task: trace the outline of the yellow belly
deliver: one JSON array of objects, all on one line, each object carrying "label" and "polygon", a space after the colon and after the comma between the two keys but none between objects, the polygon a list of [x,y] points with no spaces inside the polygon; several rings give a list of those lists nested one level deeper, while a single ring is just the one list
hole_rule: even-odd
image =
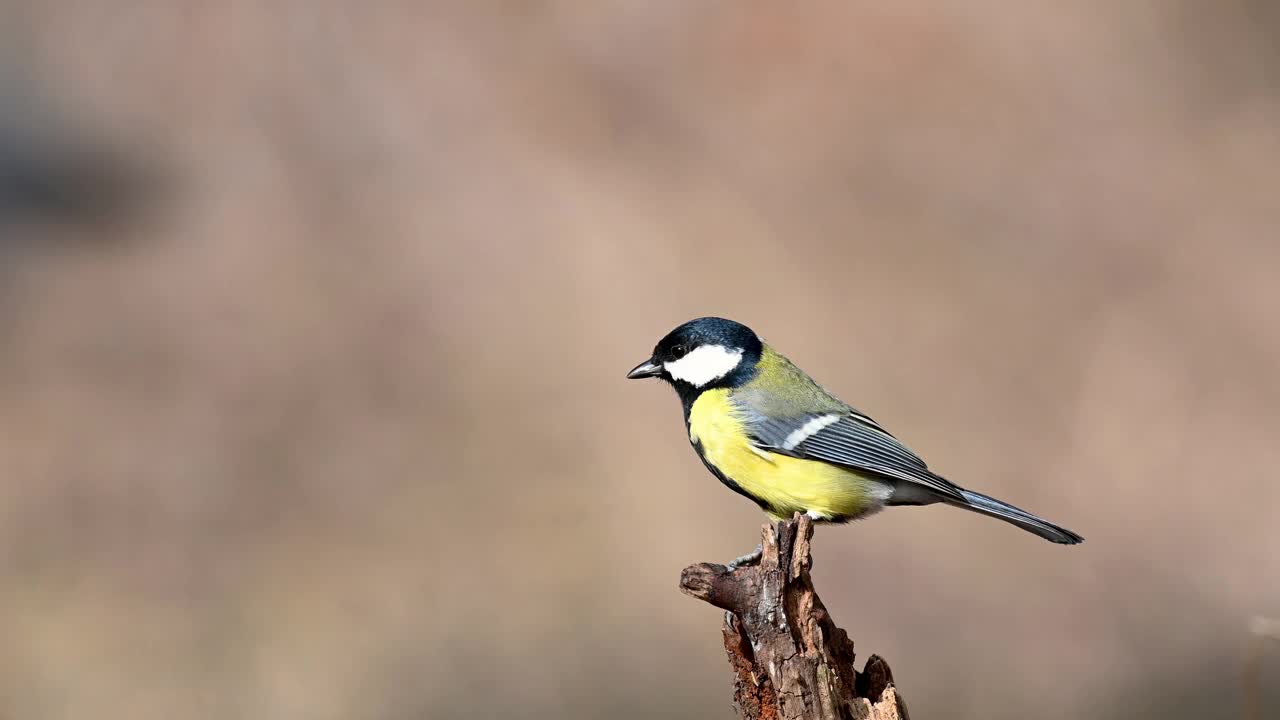
[{"label": "yellow belly", "polygon": [[761,450],[752,446],[726,390],[716,389],[702,393],[692,405],[689,415],[690,440],[700,446],[704,459],[721,473],[765,505],[768,513],[776,518],[789,518],[794,512],[807,512],[821,519],[852,519],[878,510],[891,493],[891,486],[885,482],[849,469],[819,461],[800,459]]}]

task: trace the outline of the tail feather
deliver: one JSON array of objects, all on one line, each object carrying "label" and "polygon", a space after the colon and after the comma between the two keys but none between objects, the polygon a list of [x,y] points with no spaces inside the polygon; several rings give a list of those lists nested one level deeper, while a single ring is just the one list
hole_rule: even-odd
[{"label": "tail feather", "polygon": [[1083,542],[1083,538],[1074,532],[1048,522],[1025,511],[982,494],[962,489],[961,493],[964,498],[964,502],[948,499],[943,501],[952,505],[1003,520],[1055,543],[1064,544],[1077,544]]}]

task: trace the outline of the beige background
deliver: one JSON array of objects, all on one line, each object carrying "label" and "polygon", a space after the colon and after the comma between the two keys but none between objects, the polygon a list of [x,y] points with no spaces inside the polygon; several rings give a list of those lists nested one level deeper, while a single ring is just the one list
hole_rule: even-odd
[{"label": "beige background", "polygon": [[[950,478],[1041,513],[1087,536],[1081,548],[1056,547],[993,521],[943,508],[903,509],[818,535],[816,582],[861,653],[886,655],[917,718],[1238,718],[1248,618],[1280,614],[1279,442],[1280,15],[1269,2],[846,3],[701,2],[217,3],[31,2],[4,5],[6,59],[74,123],[110,139],[160,177],[144,216],[108,225],[22,224],[25,245],[58,249],[0,255],[0,718],[731,718],[716,612],[676,592],[678,571],[691,561],[727,559],[754,546],[761,514],[708,476],[687,445],[671,391],[621,378],[674,324],[717,313],[749,323],[829,387],[885,423]],[[1280,652],[1262,663],[1267,711],[1280,714]]]}]

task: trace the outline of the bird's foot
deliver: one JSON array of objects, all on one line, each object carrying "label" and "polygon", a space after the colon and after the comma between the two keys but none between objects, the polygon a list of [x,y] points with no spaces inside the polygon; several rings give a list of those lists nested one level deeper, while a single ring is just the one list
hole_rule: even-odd
[{"label": "bird's foot", "polygon": [[757,547],[751,552],[734,559],[727,564],[727,568],[731,571],[738,569],[740,567],[758,564],[762,558],[763,550],[763,545],[757,545]]}]

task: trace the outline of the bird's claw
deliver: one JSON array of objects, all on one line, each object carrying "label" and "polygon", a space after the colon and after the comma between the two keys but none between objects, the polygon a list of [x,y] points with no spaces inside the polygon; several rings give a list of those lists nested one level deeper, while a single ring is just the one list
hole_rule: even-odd
[{"label": "bird's claw", "polygon": [[763,550],[763,546],[759,545],[751,552],[741,556],[729,562],[726,567],[731,571],[738,569],[740,567],[758,564],[762,558]]}]

